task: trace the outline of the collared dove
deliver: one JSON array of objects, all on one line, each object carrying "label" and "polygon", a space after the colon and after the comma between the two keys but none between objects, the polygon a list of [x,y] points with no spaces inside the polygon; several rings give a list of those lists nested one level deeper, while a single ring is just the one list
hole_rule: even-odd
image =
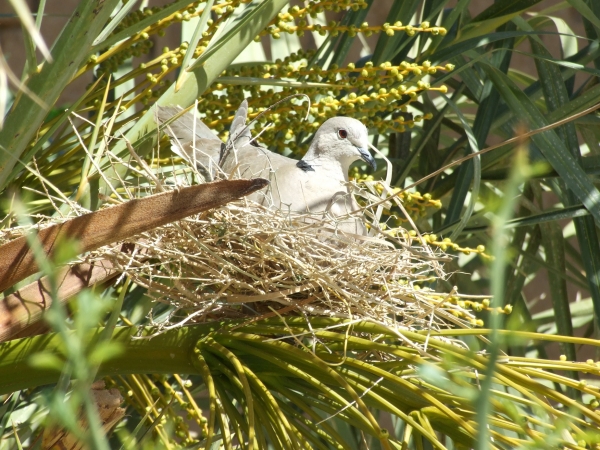
[{"label": "collared dove", "polygon": [[[285,212],[327,214],[336,220],[336,228],[346,233],[366,235],[366,229],[361,217],[347,217],[350,213],[360,209],[347,185],[349,167],[355,160],[362,159],[375,169],[376,164],[368,149],[368,129],[358,120],[346,117],[337,117],[329,119],[322,124],[316,133],[307,152],[300,161],[286,157],[254,144],[249,129],[245,125],[247,114],[247,103],[244,99],[232,122],[229,139],[223,147],[219,141],[200,141],[201,145],[210,144],[202,149],[196,144],[196,160],[211,164],[218,159],[220,168],[225,174],[241,178],[266,178],[272,183],[266,188],[247,197],[266,206],[278,208]],[[181,157],[181,148],[186,152],[185,159],[192,160],[191,145],[185,145],[192,140],[190,131],[181,143],[171,143]],[[182,129],[191,130],[190,124],[183,126],[171,127],[173,131]],[[217,143],[220,151],[220,158],[215,157]],[[197,140],[208,138],[203,134],[197,136]],[[208,127],[196,125],[197,131]]]}]

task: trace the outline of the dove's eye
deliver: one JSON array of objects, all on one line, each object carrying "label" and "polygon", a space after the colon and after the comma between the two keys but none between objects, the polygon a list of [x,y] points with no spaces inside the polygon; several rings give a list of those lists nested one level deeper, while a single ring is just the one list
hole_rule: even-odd
[{"label": "dove's eye", "polygon": [[347,138],[348,134],[347,130],[343,129],[339,129],[338,131],[338,135],[340,139],[345,139]]}]

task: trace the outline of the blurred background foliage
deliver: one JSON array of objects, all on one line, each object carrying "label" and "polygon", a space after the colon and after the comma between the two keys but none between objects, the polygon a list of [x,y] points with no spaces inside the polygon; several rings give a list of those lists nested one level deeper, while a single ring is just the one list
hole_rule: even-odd
[{"label": "blurred background foliage", "polygon": [[[48,318],[54,333],[2,344],[0,427],[3,448],[45,447],[40,431],[54,424],[83,439],[87,447],[294,448],[595,448],[600,441],[598,327],[600,312],[600,196],[595,179],[600,170],[600,127],[596,113],[571,117],[600,103],[600,3],[594,0],[443,0],[187,1],[160,2],[134,1],[30,2],[11,0],[0,9],[0,188],[3,230],[17,225],[17,202],[32,215],[69,214],[69,199],[92,211],[98,208],[119,185],[153,182],[112,168],[114,158],[130,158],[121,136],[125,136],[152,166],[170,161],[165,138],[157,138],[151,107],[155,104],[192,106],[197,99],[198,116],[225,140],[232,116],[242,99],[249,98],[251,119],[291,93],[307,95],[280,104],[256,121],[255,132],[270,149],[299,158],[317,127],[327,118],[340,114],[356,117],[368,126],[373,143],[393,162],[392,186],[403,191],[402,199],[429,242],[458,256],[445,268],[454,275],[438,288],[481,296],[462,305],[478,312],[483,328],[445,332],[446,342],[415,331],[399,336],[374,324],[359,323],[348,329],[342,319],[311,319],[312,338],[285,339],[310,332],[306,321],[271,319],[230,330],[208,325],[175,330],[148,341],[130,341],[128,327],[147,326],[151,302],[140,287],[128,282],[80,295],[67,312],[58,308]],[[89,389],[97,374],[122,393],[128,411],[109,439],[103,435]],[[350,171],[353,179],[367,181],[385,178],[385,168],[373,174],[359,164]],[[393,208],[384,217],[387,228],[401,227],[407,218]],[[495,149],[448,168],[447,164],[493,145]],[[168,357],[173,348],[184,349],[185,356]],[[155,321],[170,312],[156,307]],[[492,311],[513,312],[504,320]],[[109,325],[99,338],[95,326]],[[494,253],[496,263],[481,255]],[[38,386],[58,382],[51,390]],[[80,404],[87,418],[82,424]]]}]

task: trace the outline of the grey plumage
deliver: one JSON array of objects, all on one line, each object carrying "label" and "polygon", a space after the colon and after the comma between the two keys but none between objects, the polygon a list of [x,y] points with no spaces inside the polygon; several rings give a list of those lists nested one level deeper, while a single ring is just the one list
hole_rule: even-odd
[{"label": "grey plumage", "polygon": [[164,126],[164,130],[170,137],[172,151],[192,165],[195,165],[207,181],[212,181],[215,177],[219,161],[221,150],[224,145],[220,139],[199,119],[194,120],[193,112],[188,112],[172,122],[167,123],[184,109],[180,107],[163,107],[156,105],[156,120],[159,125]]},{"label": "grey plumage", "polygon": [[248,112],[248,104],[246,98],[240,105],[235,115],[230,127],[230,131],[227,145],[228,147],[232,144],[243,146],[249,143],[252,138],[249,128],[246,123]]},{"label": "grey plumage", "polygon": [[[246,126],[247,103],[245,100],[238,110],[232,123],[229,140],[218,158],[220,169],[227,175],[239,178],[267,178],[271,183],[267,188],[252,194],[249,198],[266,206],[278,208],[285,211],[323,215],[328,215],[336,219],[338,229],[347,233],[367,234],[361,215],[345,217],[360,208],[347,186],[349,165],[358,159],[362,159],[375,168],[375,162],[368,150],[368,135],[366,127],[358,120],[346,117],[331,118],[322,124],[315,135],[307,152],[300,161],[286,157],[254,144],[249,130]],[[211,153],[204,148],[203,154]],[[180,127],[189,129],[189,125]]]}]

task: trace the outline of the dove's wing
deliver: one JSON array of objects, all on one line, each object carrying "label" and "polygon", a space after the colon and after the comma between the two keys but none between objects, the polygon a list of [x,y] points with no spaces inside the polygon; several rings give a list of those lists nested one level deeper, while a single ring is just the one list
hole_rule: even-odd
[{"label": "dove's wing", "polygon": [[163,126],[171,141],[171,150],[191,164],[195,164],[198,169],[207,181],[214,179],[221,149],[224,144],[203,122],[196,117],[195,120],[193,112],[188,112],[169,124],[165,125],[172,117],[184,110],[180,107],[162,107],[157,105],[156,110],[156,120],[159,125]]},{"label": "dove's wing", "polygon": [[[244,179],[257,178],[263,178],[274,181],[274,174],[284,166],[294,165],[297,161],[273,152],[265,148],[248,144],[239,148],[237,146],[230,150],[222,162],[221,168],[224,173],[232,178],[240,178]],[[251,197],[253,200],[261,202],[270,189],[267,189]]]}]

